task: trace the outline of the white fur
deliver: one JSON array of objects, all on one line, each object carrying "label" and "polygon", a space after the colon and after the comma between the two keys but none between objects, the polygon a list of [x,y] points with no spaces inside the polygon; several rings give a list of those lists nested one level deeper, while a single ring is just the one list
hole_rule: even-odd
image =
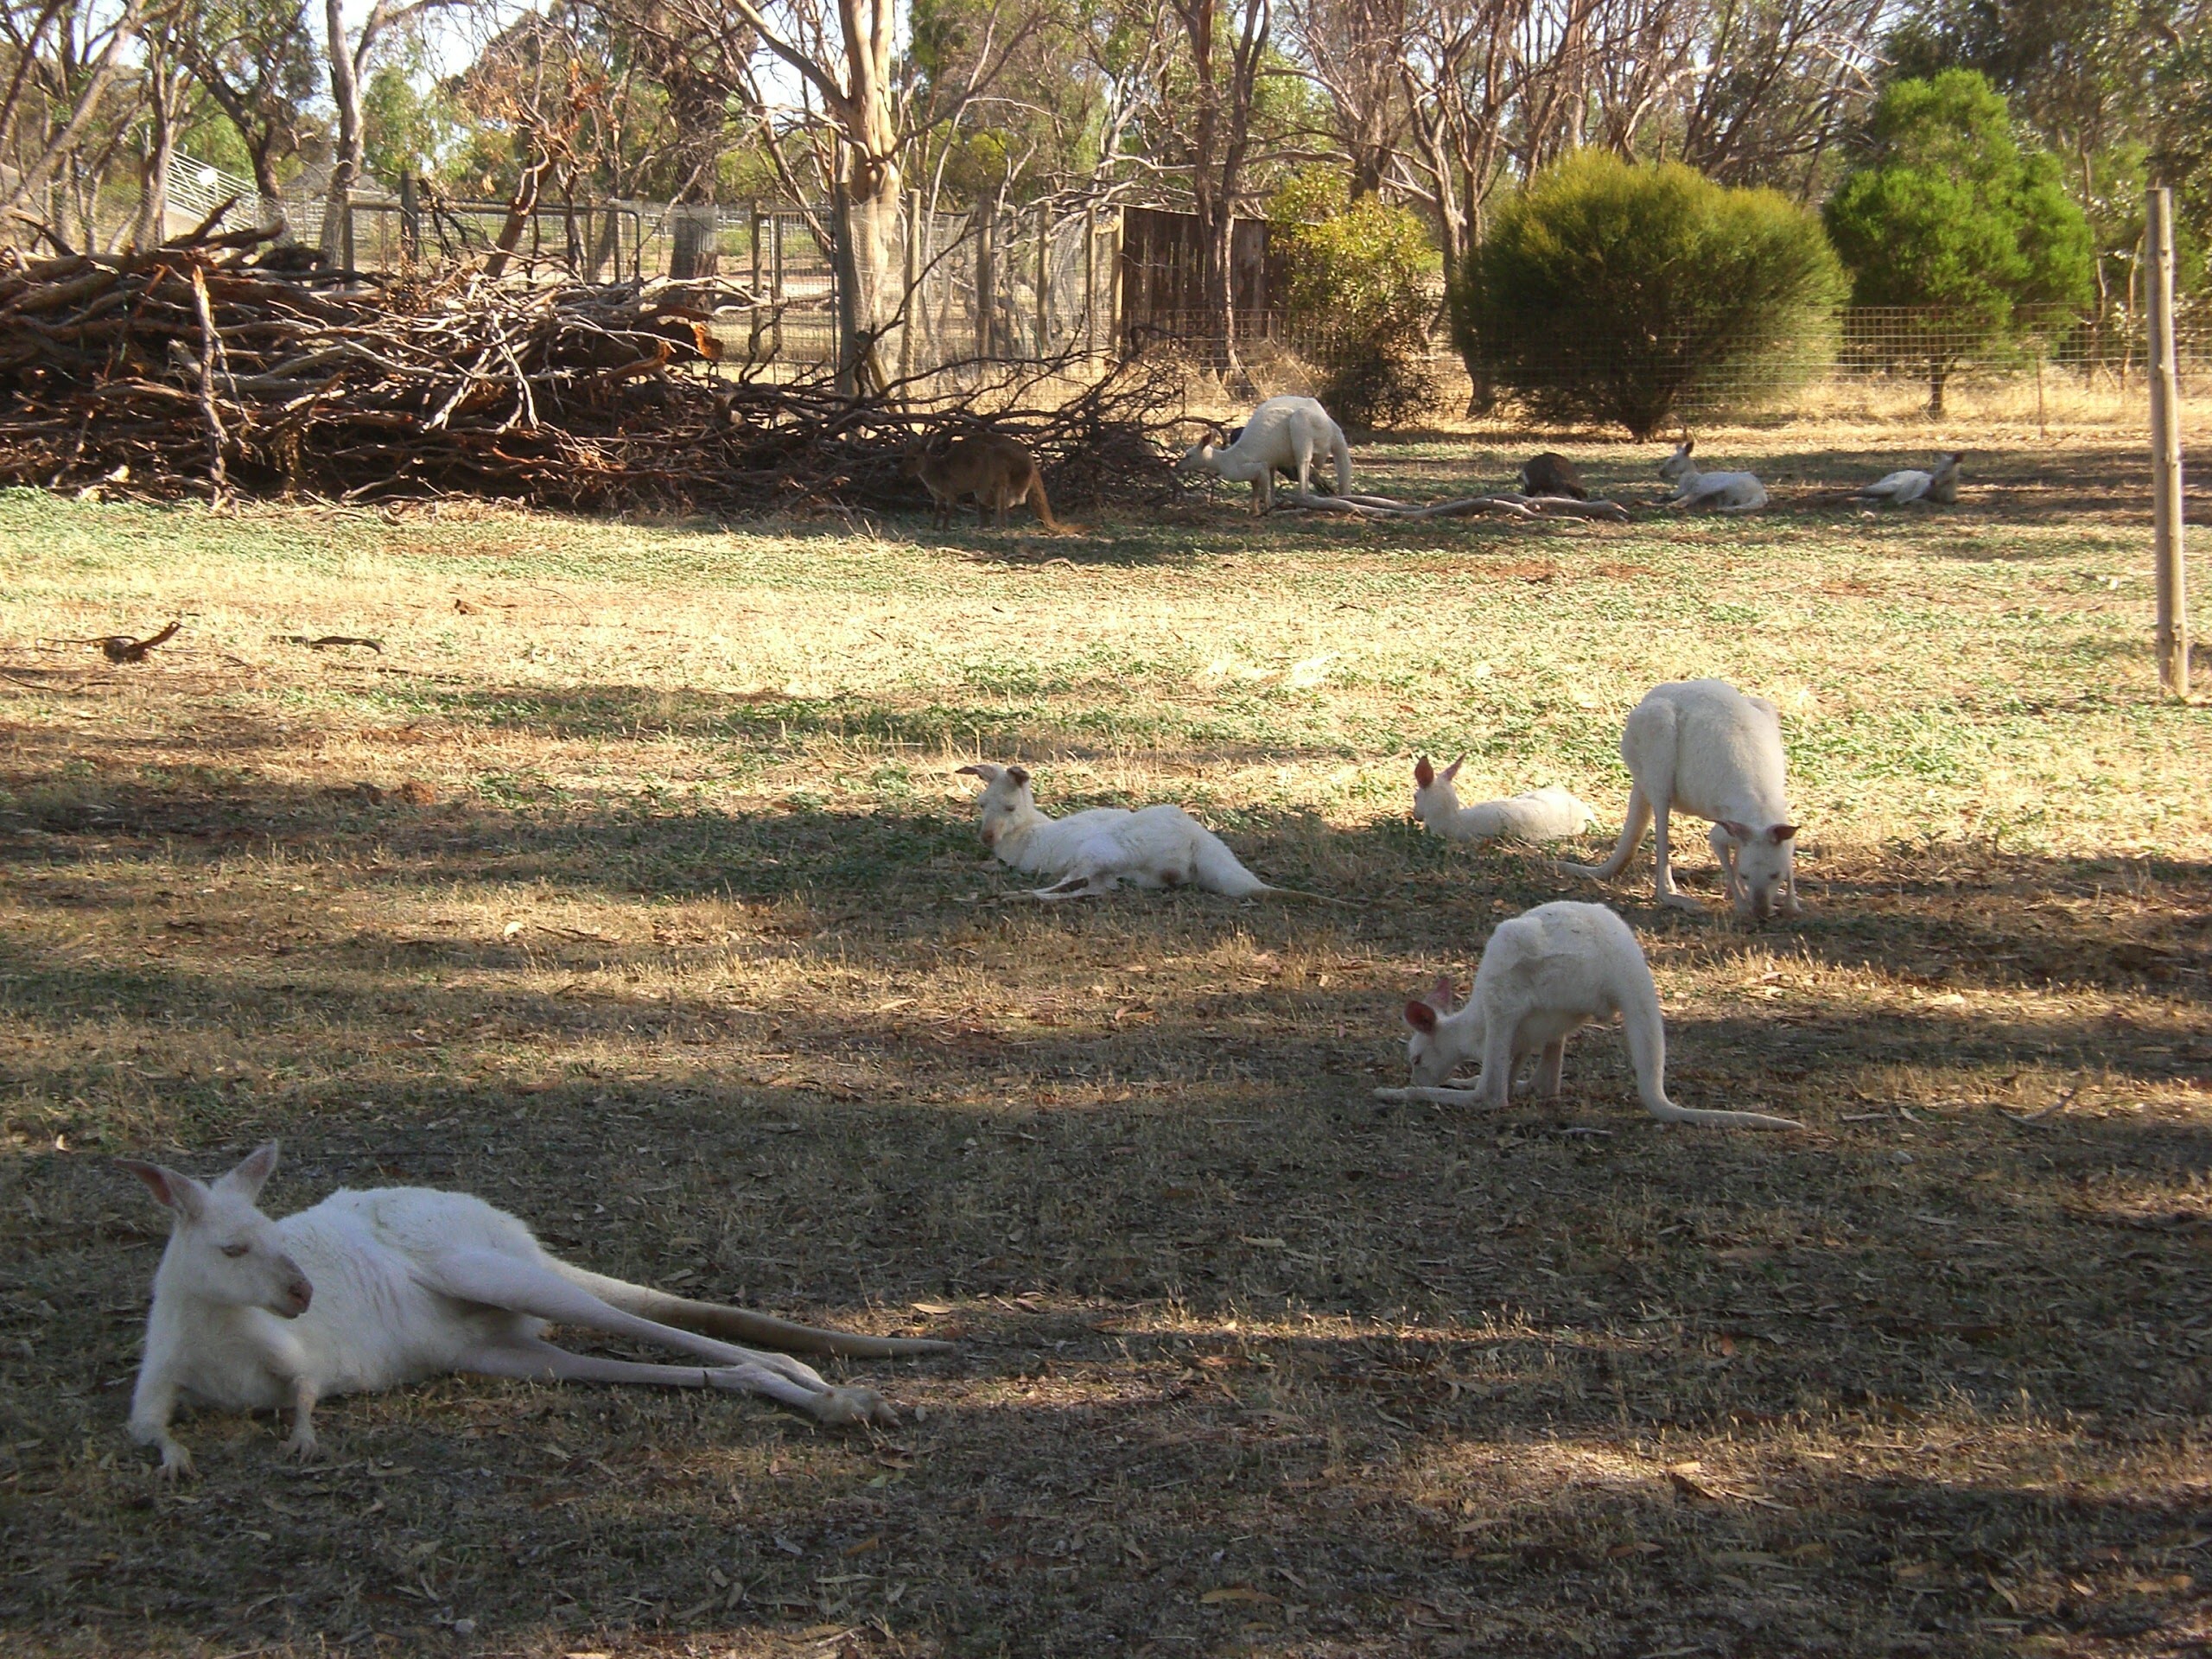
[{"label": "white fur", "polygon": [[1709,841],[1722,868],[1728,895],[1738,915],[1764,919],[1774,910],[1777,891],[1785,894],[1788,912],[1799,912],[1794,874],[1795,825],[1788,820],[1784,753],[1777,706],[1715,678],[1656,686],[1629,713],[1620,748],[1633,780],[1625,823],[1615,851],[1602,866],[1563,864],[1563,870],[1611,880],[1626,868],[1648,823],[1655,823],[1656,894],[1659,901],[1698,912],[1703,905],[1675,887],[1670,864],[1669,815],[1675,808],[1713,821]]},{"label": "white fur", "polygon": [[1295,475],[1300,491],[1310,494],[1314,459],[1320,455],[1333,461],[1338,496],[1351,493],[1350,448],[1342,429],[1318,401],[1306,397],[1282,396],[1268,399],[1255,408],[1234,443],[1224,448],[1204,442],[1188,449],[1178,464],[1179,470],[1210,473],[1232,481],[1249,481],[1253,486],[1255,514],[1271,510],[1274,474],[1278,468]]},{"label": "white fur", "polygon": [[1856,492],[1859,499],[1902,505],[1928,499],[1947,503],[1955,500],[1958,468],[1963,452],[1944,454],[1932,470],[1901,470],[1887,475]]},{"label": "white fur", "polygon": [[[1514,1072],[1522,1058],[1541,1055],[1536,1085],[1547,1097],[1560,1093],[1566,1040],[1583,1026],[1619,1014],[1641,1100],[1653,1116],[1674,1123],[1802,1128],[1794,1120],[1756,1113],[1679,1108],[1665,1094],[1665,1033],[1656,988],[1635,933],[1619,917],[1603,906],[1564,901],[1545,904],[1498,925],[1486,945],[1467,1004],[1452,1013],[1448,977],[1425,998],[1405,1006],[1413,1088],[1376,1090],[1378,1099],[1505,1107]],[[1440,1086],[1465,1060],[1481,1061],[1481,1074],[1471,1089]]]},{"label": "white fur", "polygon": [[1004,767],[986,763],[958,768],[983,780],[984,787],[977,798],[983,842],[996,856],[1019,871],[1054,878],[1032,895],[1047,901],[1103,894],[1124,883],[1144,889],[1192,886],[1233,898],[1275,891],[1244,868],[1224,843],[1179,806],[1161,804],[1135,811],[1116,808],[1093,809],[1056,820],[1043,815],[1034,803],[1030,775],[1020,766]]},{"label": "white fur", "polygon": [[[849,1336],[682,1298],[592,1274],[548,1255],[524,1223],[470,1195],[415,1187],[337,1191],[308,1211],[274,1221],[256,1206],[258,1192],[277,1161],[273,1142],[211,1184],[150,1164],[121,1160],[173,1213],[172,1233],[154,1280],[154,1297],[130,1421],[133,1440],[161,1447],[164,1477],[190,1473],[191,1455],[169,1431],[180,1401],[237,1412],[289,1408],[296,1415],[287,1450],[304,1457],[316,1448],[311,1412],[323,1396],[389,1389],[454,1371],[552,1380],[646,1382],[765,1394],[830,1423],[897,1421],[872,1389],[833,1386],[799,1361],[715,1340],[708,1332],[811,1351],[876,1354],[944,1350],[947,1344]],[[542,1339],[550,1321],[670,1346],[709,1362],[706,1366],[646,1364],[570,1353]]]},{"label": "white fur", "polygon": [[1753,512],[1767,505],[1768,497],[1764,485],[1754,474],[1745,472],[1700,473],[1691,457],[1694,441],[1687,437],[1658,468],[1660,477],[1677,486],[1665,505],[1691,511],[1708,507],[1729,512]]},{"label": "white fur", "polygon": [[1550,785],[1513,797],[1461,806],[1453,784],[1465,756],[1437,773],[1424,755],[1416,763],[1414,814],[1428,832],[1453,840],[1471,842],[1501,837],[1533,841],[1560,839],[1580,834],[1595,820],[1592,810],[1566,790]]}]

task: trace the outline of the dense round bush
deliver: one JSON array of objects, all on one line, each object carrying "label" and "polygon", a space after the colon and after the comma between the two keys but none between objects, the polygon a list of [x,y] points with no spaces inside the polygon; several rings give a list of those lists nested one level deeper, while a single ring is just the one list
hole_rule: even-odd
[{"label": "dense round bush", "polygon": [[1726,188],[1679,164],[1634,165],[1609,152],[1582,150],[1544,172],[1497,211],[1489,232],[1466,260],[1452,293],[1455,333],[1475,385],[1516,395],[1535,418],[1560,423],[1617,423],[1647,438],[1692,401],[1706,407],[1747,404],[1795,391],[1823,363],[1846,279],[1817,219],[1773,190]]},{"label": "dense round bush", "polygon": [[1437,261],[1425,227],[1416,214],[1370,195],[1351,202],[1339,179],[1307,172],[1293,177],[1271,204],[1272,242],[1281,276],[1281,308],[1291,340],[1325,372],[1319,396],[1340,422],[1358,427],[1390,427],[1419,418],[1432,410],[1437,394],[1429,336],[1436,301],[1433,276]]}]

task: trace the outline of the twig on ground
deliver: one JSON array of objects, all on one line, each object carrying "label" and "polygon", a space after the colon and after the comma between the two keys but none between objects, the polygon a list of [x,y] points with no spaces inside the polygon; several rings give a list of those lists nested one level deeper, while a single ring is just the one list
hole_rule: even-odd
[{"label": "twig on ground", "polygon": [[143,663],[152,651],[174,637],[181,630],[181,620],[178,618],[154,634],[143,639],[118,635],[101,638],[96,641],[109,661],[118,664]]},{"label": "twig on ground", "polygon": [[381,642],[371,638],[357,636],[329,635],[313,637],[296,635],[272,636],[274,642],[296,645],[315,649],[346,646],[363,646],[382,654]]}]

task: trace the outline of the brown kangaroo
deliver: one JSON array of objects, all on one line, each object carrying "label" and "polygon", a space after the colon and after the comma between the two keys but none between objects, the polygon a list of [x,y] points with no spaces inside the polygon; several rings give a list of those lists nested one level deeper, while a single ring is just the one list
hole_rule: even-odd
[{"label": "brown kangaroo", "polygon": [[1052,516],[1039,469],[1027,448],[1011,437],[995,432],[957,433],[909,449],[902,459],[902,474],[920,480],[934,499],[936,527],[949,529],[957,503],[965,495],[975,498],[980,529],[987,510],[995,510],[996,528],[1006,528],[1007,507],[1026,500],[1033,507],[1043,527],[1056,532],[1062,529]]}]

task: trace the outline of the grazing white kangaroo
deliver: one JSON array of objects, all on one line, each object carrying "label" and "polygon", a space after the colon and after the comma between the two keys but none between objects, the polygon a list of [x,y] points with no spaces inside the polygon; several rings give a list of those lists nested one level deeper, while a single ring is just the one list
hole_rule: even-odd
[{"label": "grazing white kangaroo", "polygon": [[1222,448],[1206,441],[1190,448],[1177,463],[1177,471],[1209,473],[1231,481],[1249,481],[1254,488],[1254,512],[1263,515],[1272,508],[1274,474],[1280,469],[1294,474],[1300,492],[1311,493],[1313,468],[1317,457],[1333,461],[1338,496],[1351,494],[1351,471],[1349,445],[1341,429],[1319,402],[1308,397],[1284,396],[1267,399],[1255,409],[1232,443]]},{"label": "grazing white kangaroo", "polygon": [[1865,501],[1884,501],[1900,506],[1926,499],[1947,505],[1956,502],[1959,480],[1958,469],[1966,452],[1951,452],[1940,454],[1934,467],[1929,470],[1907,469],[1892,473],[1856,492],[1856,499]]},{"label": "grazing white kangaroo", "polygon": [[[1619,1014],[1641,1100],[1651,1115],[1667,1122],[1794,1129],[1804,1127],[1793,1120],[1758,1113],[1678,1108],[1665,1093],[1665,1038],[1656,988],[1635,934],[1619,917],[1603,906],[1563,901],[1545,904],[1500,925],[1490,936],[1466,1005],[1452,1011],[1452,980],[1445,976],[1429,995],[1404,1007],[1413,1088],[1376,1090],[1378,1100],[1506,1107],[1515,1070],[1528,1055],[1541,1054],[1536,1086],[1546,1097],[1560,1093],[1566,1040],[1583,1026]],[[1480,1058],[1481,1074],[1471,1088],[1440,1087],[1465,1060]]]},{"label": "grazing white kangaroo", "polygon": [[1306,899],[1320,896],[1270,886],[1246,869],[1225,845],[1179,805],[1158,804],[1134,811],[1118,808],[1096,808],[1054,820],[1043,814],[1034,804],[1031,776],[1025,768],[982,763],[957,769],[984,781],[977,799],[982,842],[998,858],[1020,871],[1056,878],[1030,895],[1048,902],[1108,893],[1122,884],[1153,889],[1192,886],[1233,898],[1271,893]]},{"label": "grazing white kangaroo", "polygon": [[1691,458],[1694,440],[1686,437],[1658,469],[1660,478],[1675,485],[1675,493],[1666,502],[1667,506],[1688,510],[1712,508],[1732,513],[1758,511],[1768,505],[1766,488],[1755,475],[1747,472],[1700,472]]},{"label": "grazing white kangaroo", "polygon": [[1463,755],[1439,773],[1426,755],[1416,761],[1414,815],[1429,833],[1470,843],[1503,836],[1532,841],[1563,838],[1580,834],[1594,819],[1592,810],[1566,790],[1550,785],[1513,797],[1461,806],[1453,783],[1465,759]]},{"label": "grazing white kangaroo", "polygon": [[1784,753],[1777,705],[1715,678],[1666,683],[1652,689],[1627,717],[1619,748],[1633,779],[1624,826],[1614,852],[1603,865],[1561,864],[1561,870],[1609,880],[1625,869],[1648,824],[1655,823],[1656,896],[1660,902],[1694,911],[1705,908],[1699,900],[1675,889],[1670,864],[1670,813],[1677,808],[1713,821],[1709,839],[1737,913],[1764,919],[1772,913],[1780,890],[1790,914],[1800,912],[1793,873],[1796,826],[1787,819]]},{"label": "grazing white kangaroo", "polygon": [[[210,1184],[154,1164],[119,1159],[172,1213],[172,1234],[156,1274],[147,1338],[129,1422],[133,1440],[161,1448],[165,1478],[191,1473],[191,1454],[169,1430],[181,1399],[235,1411],[291,1408],[295,1419],[286,1450],[305,1458],[317,1446],[311,1413],[323,1396],[392,1389],[455,1370],[519,1378],[702,1387],[766,1395],[830,1424],[896,1422],[890,1407],[870,1389],[832,1385],[799,1361],[714,1338],[738,1338],[806,1352],[875,1357],[950,1351],[947,1342],[868,1337],[811,1328],[740,1309],[688,1300],[585,1271],[547,1255],[522,1221],[467,1194],[415,1187],[337,1191],[308,1210],[273,1220],[255,1202],[278,1158],[270,1142]],[[549,1321],[677,1349],[708,1363],[686,1365],[643,1363],[571,1353],[543,1339]]]}]

